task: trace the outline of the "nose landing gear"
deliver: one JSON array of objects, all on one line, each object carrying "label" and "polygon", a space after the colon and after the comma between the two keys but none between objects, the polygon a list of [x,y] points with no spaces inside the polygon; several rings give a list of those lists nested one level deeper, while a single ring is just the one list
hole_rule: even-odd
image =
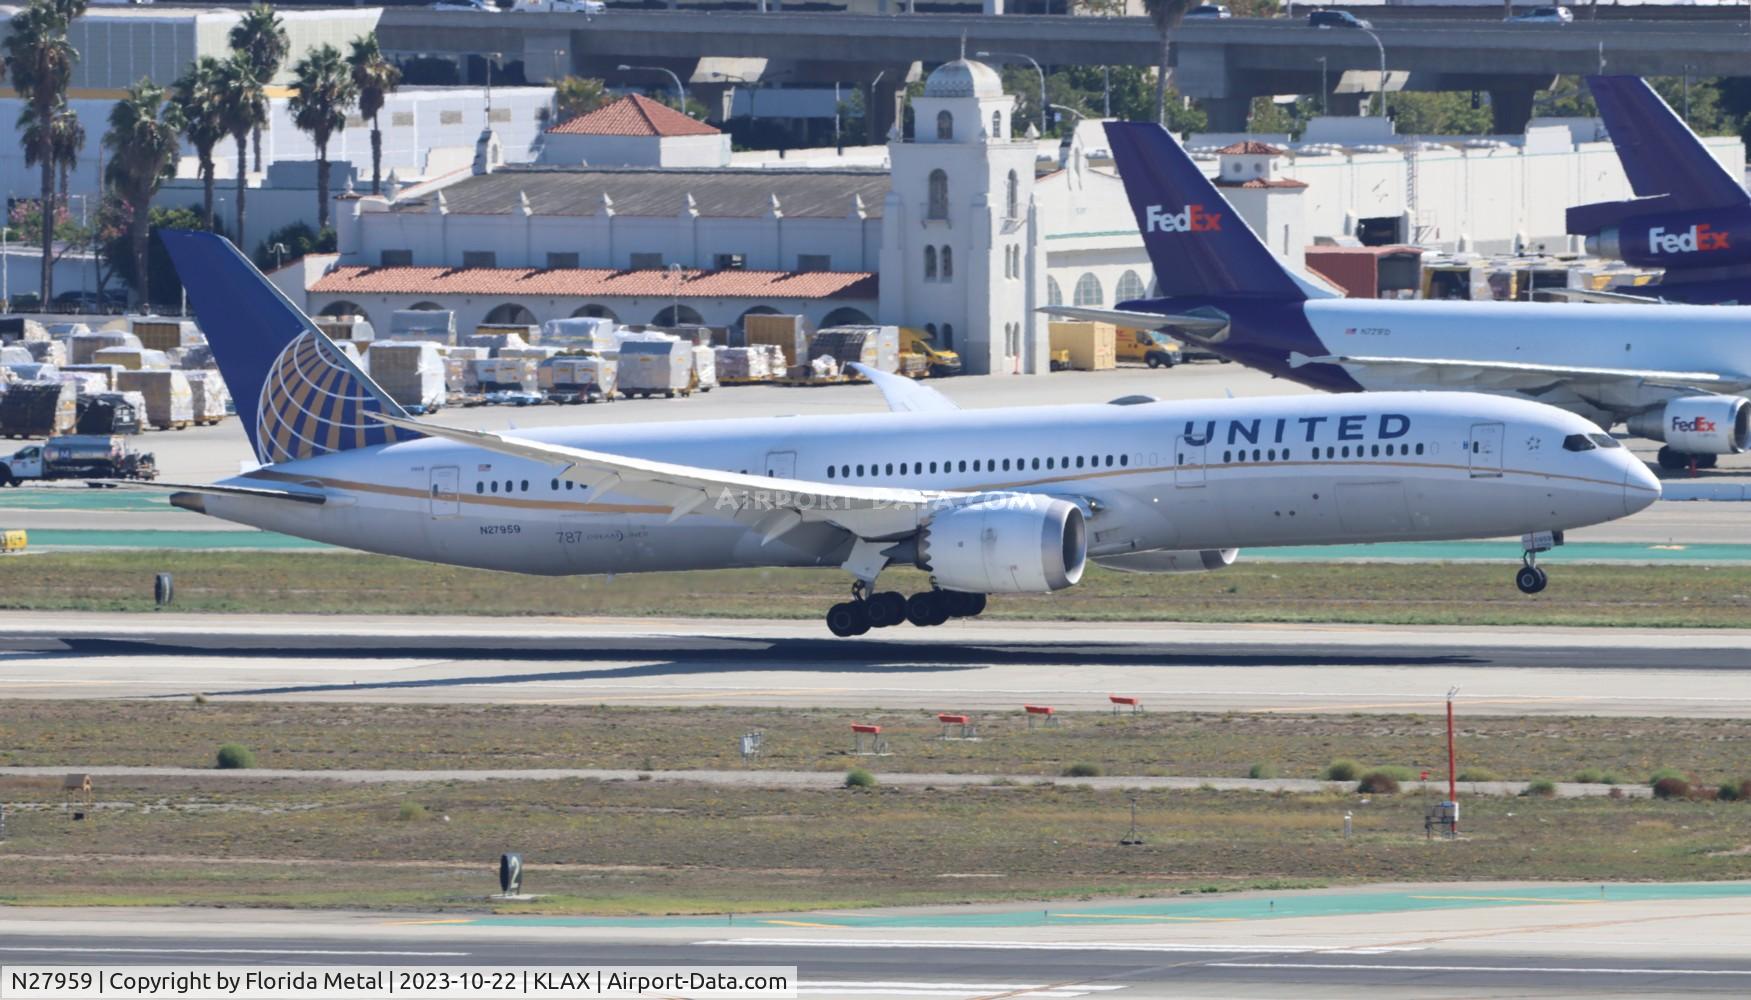
[{"label": "nose landing gear", "polygon": [[1545,571],[1537,565],[1536,557],[1539,552],[1548,551],[1564,543],[1562,532],[1538,532],[1522,536],[1523,554],[1523,565],[1515,574],[1516,587],[1523,593],[1530,595],[1542,592],[1548,584],[1548,577]]}]

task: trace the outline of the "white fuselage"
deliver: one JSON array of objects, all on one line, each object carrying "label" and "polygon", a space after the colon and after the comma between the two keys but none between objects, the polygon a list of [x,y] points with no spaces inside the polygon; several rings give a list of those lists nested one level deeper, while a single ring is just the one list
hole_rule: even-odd
[{"label": "white fuselage", "polygon": [[[1332,355],[1484,361],[1572,368],[1635,369],[1751,375],[1751,307],[1668,305],[1323,299],[1308,301],[1303,309],[1316,337]],[[1557,379],[1537,399],[1564,407],[1576,402],[1605,410],[1621,419],[1678,395],[1708,390],[1661,384],[1570,377]],[[1435,374],[1359,365],[1345,367],[1365,390],[1464,389],[1489,392],[1494,388],[1490,376],[1461,371],[1462,386]]]},{"label": "white fuselage", "polygon": [[[1032,492],[1072,499],[1087,508],[1090,556],[1162,549],[1202,549],[1500,536],[1567,529],[1620,517],[1654,500],[1659,486],[1624,448],[1565,451],[1564,436],[1599,432],[1584,420],[1546,406],[1506,398],[1440,393],[1404,393],[734,420],[518,431],[525,438],[684,465],[793,480],[975,492]],[[432,438],[269,466],[227,481],[228,485],[322,491],[328,502],[317,505],[231,495],[203,497],[204,511],[214,516],[348,547],[452,564],[543,574],[583,574],[768,565],[838,565],[852,539],[831,524],[807,523],[763,545],[761,532],[707,505],[670,523],[670,508],[611,493],[585,498],[582,489],[558,478],[560,468]]]}]

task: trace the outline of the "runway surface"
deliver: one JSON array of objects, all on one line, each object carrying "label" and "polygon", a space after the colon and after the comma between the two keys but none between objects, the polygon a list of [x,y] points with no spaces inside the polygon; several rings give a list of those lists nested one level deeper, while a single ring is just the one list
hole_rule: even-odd
[{"label": "runway surface", "polygon": [[1248,893],[1212,900],[1090,901],[917,910],[802,913],[648,920],[413,914],[72,910],[0,910],[0,959],[10,964],[499,966],[560,965],[795,965],[802,995],[980,997],[1349,996],[1362,989],[1387,995],[1494,997],[1574,995],[1744,995],[1751,987],[1751,964],[1742,953],[1742,924],[1751,908],[1751,885],[1552,887],[1514,884],[1446,884],[1290,893]]},{"label": "runway surface", "polygon": [[959,622],[926,632],[897,628],[872,639],[834,640],[813,622],[646,619],[447,619],[411,617],[109,614],[0,612],[0,698],[184,697],[200,692],[214,697],[358,701],[810,706],[1001,709],[1042,702],[1064,710],[1106,709],[1110,693],[1137,695],[1153,710],[1248,710],[1286,712],[1431,712],[1454,685],[1471,713],[1751,717],[1751,644],[1740,630],[1696,630],[1083,623]]}]

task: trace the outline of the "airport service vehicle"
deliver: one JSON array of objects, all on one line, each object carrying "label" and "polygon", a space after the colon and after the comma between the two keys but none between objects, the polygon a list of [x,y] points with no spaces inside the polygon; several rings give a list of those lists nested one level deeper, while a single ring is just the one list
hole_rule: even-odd
[{"label": "airport service vehicle", "polygon": [[1513,23],[1538,23],[1567,24],[1573,21],[1572,11],[1567,6],[1545,6],[1534,8],[1529,12],[1507,16],[1504,20]]},{"label": "airport service vehicle", "polygon": [[1663,468],[1714,464],[1716,456],[1751,450],[1751,323],[1751,307],[1608,303],[1597,304],[1345,299],[1287,268],[1251,231],[1172,136],[1153,124],[1106,123],[1109,142],[1164,297],[1121,302],[1115,309],[1045,306],[1048,314],[1166,330],[1187,343],[1287,379],[1330,391],[1466,389],[1539,400],[1585,417],[1604,429],[1623,421],[1630,433],[1664,442],[1658,457]]},{"label": "airport service vehicle", "polygon": [[520,0],[510,9],[514,12],[602,14],[606,12],[606,4],[600,0]]},{"label": "airport service vehicle", "polygon": [[1580,205],[1567,209],[1567,233],[1585,237],[1586,252],[1639,266],[1664,268],[1660,282],[1611,293],[1570,293],[1578,297],[1620,302],[1651,299],[1698,304],[1751,303],[1751,196],[1662,98],[1642,78],[1631,76],[1590,76],[1587,82],[1635,195],[1633,199]]},{"label": "airport service vehicle", "polygon": [[93,480],[121,479],[149,481],[157,478],[154,455],[133,450],[122,437],[109,435],[65,435],[48,439],[44,444],[27,446],[0,461],[0,485],[15,486],[26,480],[84,479]]},{"label": "airport service vehicle", "polygon": [[1214,4],[1201,4],[1185,14],[1184,18],[1188,20],[1199,19],[1228,19],[1232,17],[1231,11],[1226,5]]},{"label": "airport service vehicle", "polygon": [[440,0],[427,5],[427,9],[443,11],[451,11],[489,13],[500,13],[500,8],[486,0]]},{"label": "airport service vehicle", "polygon": [[[1529,401],[1473,394],[1419,393],[1163,402],[1135,396],[1115,403],[963,411],[927,384],[859,365],[888,401],[889,413],[663,422],[488,432],[415,421],[223,238],[206,232],[161,232],[227,381],[247,404],[244,425],[261,466],[214,484],[173,486],[172,505],[220,518],[368,551],[505,571],[557,575],[762,566],[839,566],[853,578],[852,597],[827,611],[828,628],[842,637],[905,621],[924,627],[981,612],[990,593],[1051,593],[1077,584],[1089,560],[1121,570],[1159,572],[1221,568],[1244,546],[1521,536],[1524,553],[1517,584],[1532,593],[1546,584],[1535,557],[1567,529],[1619,518],[1651,504],[1660,487],[1644,465],[1581,417]],[[934,586],[909,597],[875,587],[884,568],[906,563],[927,569]]]},{"label": "airport service vehicle", "polygon": [[1145,363],[1150,368],[1174,367],[1181,359],[1182,348],[1179,343],[1160,331],[1151,329],[1117,329],[1115,339],[1116,360]]},{"label": "airport service vehicle", "polygon": [[921,355],[924,360],[930,377],[943,377],[960,374],[963,370],[963,363],[957,352],[938,347],[930,335],[915,329],[901,327],[900,333],[903,345],[901,351]]}]

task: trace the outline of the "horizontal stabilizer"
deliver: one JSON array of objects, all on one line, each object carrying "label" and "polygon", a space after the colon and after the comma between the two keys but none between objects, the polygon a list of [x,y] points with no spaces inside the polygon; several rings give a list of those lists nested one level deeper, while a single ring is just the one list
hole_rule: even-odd
[{"label": "horizontal stabilizer", "polygon": [[94,484],[111,487],[221,496],[234,496],[280,500],[318,505],[325,504],[328,498],[320,493],[210,484],[187,484],[156,481],[122,480],[88,480]]},{"label": "horizontal stabilizer", "polygon": [[1535,290],[1538,297],[1570,302],[1601,304],[1635,304],[1644,305],[1666,301],[1657,294],[1660,285],[1648,285],[1649,294],[1637,294],[1619,291],[1566,288],[1542,288]]},{"label": "horizontal stabilizer", "polygon": [[1230,326],[1226,318],[1186,314],[1166,314],[1136,311],[1059,305],[1039,307],[1037,311],[1060,318],[1078,321],[1109,323],[1127,329],[1165,329],[1207,334],[1215,334]]},{"label": "horizontal stabilizer", "polygon": [[1288,359],[1290,366],[1296,368],[1314,364],[1327,364],[1381,370],[1398,370],[1422,380],[1481,383],[1471,387],[1484,391],[1525,391],[1563,381],[1632,381],[1644,384],[1677,388],[1704,387],[1716,392],[1734,391],[1751,386],[1751,378],[1741,374],[1689,371],[1568,366],[1486,360],[1337,355],[1312,356],[1292,351]]}]

